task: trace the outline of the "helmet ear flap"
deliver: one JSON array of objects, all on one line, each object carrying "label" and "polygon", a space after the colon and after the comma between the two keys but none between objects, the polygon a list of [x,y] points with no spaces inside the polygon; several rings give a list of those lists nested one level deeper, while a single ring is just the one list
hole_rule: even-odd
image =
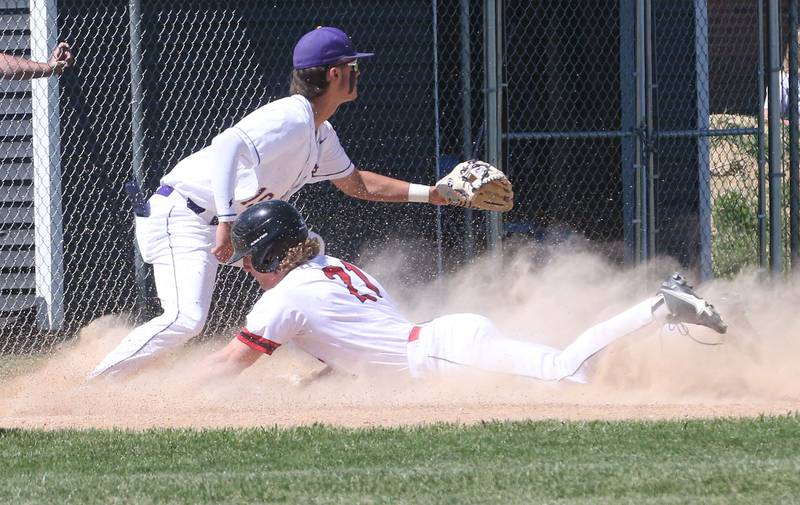
[{"label": "helmet ear flap", "polygon": [[257,272],[264,273],[272,273],[276,271],[283,257],[283,255],[276,256],[270,253],[272,248],[264,248],[260,250],[253,251],[251,258],[253,267]]}]

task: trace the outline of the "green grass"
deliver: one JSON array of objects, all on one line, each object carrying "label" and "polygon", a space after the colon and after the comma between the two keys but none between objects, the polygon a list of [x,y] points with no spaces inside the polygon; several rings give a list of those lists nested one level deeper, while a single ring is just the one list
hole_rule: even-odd
[{"label": "green grass", "polygon": [[416,428],[354,430],[317,426],[289,429],[113,431],[0,431],[0,503],[302,503],[368,504],[467,503],[787,503],[800,499],[800,416],[775,418],[677,422],[556,422],[492,423],[467,427],[440,425]]}]

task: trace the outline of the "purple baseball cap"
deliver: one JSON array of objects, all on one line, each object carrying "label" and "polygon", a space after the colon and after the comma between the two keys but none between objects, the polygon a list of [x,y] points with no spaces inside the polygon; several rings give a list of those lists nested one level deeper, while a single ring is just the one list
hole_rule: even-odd
[{"label": "purple baseball cap", "polygon": [[293,68],[297,70],[320,66],[325,66],[341,60],[353,58],[364,58],[371,57],[375,53],[360,53],[355,51],[349,37],[341,30],[337,28],[320,26],[302,36],[296,44],[293,53]]}]

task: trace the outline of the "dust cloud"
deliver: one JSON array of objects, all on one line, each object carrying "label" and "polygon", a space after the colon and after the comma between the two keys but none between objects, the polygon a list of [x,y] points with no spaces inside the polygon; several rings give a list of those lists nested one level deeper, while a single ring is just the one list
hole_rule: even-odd
[{"label": "dust cloud", "polygon": [[[800,411],[800,372],[797,364],[800,348],[799,286],[792,282],[772,283],[759,278],[755,272],[746,272],[731,280],[720,280],[698,286],[697,292],[715,305],[729,324],[729,334],[721,336],[706,328],[690,327],[687,335],[681,328],[654,325],[617,341],[593,360],[594,375],[589,385],[534,380],[474,372],[455,378],[414,380],[405,377],[371,378],[335,374],[309,380],[321,368],[318,361],[285,345],[271,357],[264,357],[234,380],[201,386],[194,380],[203,358],[226,343],[230,334],[208,343],[185,345],[132,376],[88,381],[84,377],[129,330],[122,317],[104,316],[81,330],[79,337],[37,362],[0,381],[0,427],[62,428],[116,427],[137,429],[151,427],[284,426],[315,423],[354,426],[417,424],[443,421],[468,423],[496,419],[648,419],[783,414]],[[637,270],[622,269],[579,247],[564,245],[532,251],[528,248],[510,254],[503,264],[486,257],[431,285],[403,285],[397,272],[403,258],[396,252],[375,256],[363,267],[380,279],[404,314],[412,321],[423,321],[446,313],[475,312],[488,316],[511,337],[563,348],[584,329],[655,293],[661,280],[675,268],[667,259]]]}]

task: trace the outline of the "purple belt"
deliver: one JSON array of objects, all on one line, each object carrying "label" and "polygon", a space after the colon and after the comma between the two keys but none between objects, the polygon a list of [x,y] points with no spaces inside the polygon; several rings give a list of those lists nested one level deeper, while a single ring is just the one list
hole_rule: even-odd
[{"label": "purple belt", "polygon": [[[199,215],[203,213],[206,209],[193,202],[190,198],[186,198],[187,208],[193,212]],[[167,185],[162,185],[157,189],[155,194],[166,197],[170,196],[175,190],[174,187]],[[218,225],[218,219],[215,215],[211,220],[209,224],[214,225]]]}]

